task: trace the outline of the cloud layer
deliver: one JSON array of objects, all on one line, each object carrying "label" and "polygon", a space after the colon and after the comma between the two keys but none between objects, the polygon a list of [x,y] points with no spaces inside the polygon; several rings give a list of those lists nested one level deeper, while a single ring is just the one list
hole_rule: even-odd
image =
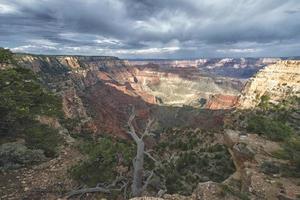
[{"label": "cloud layer", "polygon": [[207,57],[278,56],[293,56],[300,55],[300,0],[294,0],[170,0],[28,0],[0,0],[0,46],[7,47],[19,52],[51,54],[111,55],[126,58],[186,58]]}]

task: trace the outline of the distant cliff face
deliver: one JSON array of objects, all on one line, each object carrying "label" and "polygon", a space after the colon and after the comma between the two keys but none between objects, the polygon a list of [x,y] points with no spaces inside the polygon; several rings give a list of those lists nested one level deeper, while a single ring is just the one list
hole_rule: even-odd
[{"label": "distant cliff face", "polygon": [[282,59],[278,58],[211,58],[209,59],[202,59],[180,60],[134,60],[128,61],[133,65],[146,65],[150,63],[158,65],[163,68],[195,68],[199,69],[202,73],[206,73],[210,74],[214,76],[221,76],[226,77],[241,78],[246,79],[252,77],[258,70],[262,69],[266,65],[275,63]]},{"label": "distant cliff face", "polygon": [[239,100],[239,107],[243,109],[253,108],[259,103],[262,96],[264,95],[269,96],[271,101],[275,102],[279,100],[283,99],[290,95],[300,95],[300,61],[294,60],[289,60],[285,61],[280,61],[275,64],[270,65],[261,70],[252,78],[249,81],[246,85]]},{"label": "distant cliff face", "polygon": [[179,106],[185,105],[200,106],[200,99],[210,99],[212,95],[219,94],[225,94],[229,95],[238,96],[242,87],[243,87],[243,83],[236,79],[220,77],[216,77],[204,74],[196,68],[190,67],[176,67],[166,68],[156,65],[150,65],[152,64],[141,67],[137,67],[138,69],[136,75],[138,85],[140,85],[143,90],[152,95],[156,97],[157,103],[166,105]]}]

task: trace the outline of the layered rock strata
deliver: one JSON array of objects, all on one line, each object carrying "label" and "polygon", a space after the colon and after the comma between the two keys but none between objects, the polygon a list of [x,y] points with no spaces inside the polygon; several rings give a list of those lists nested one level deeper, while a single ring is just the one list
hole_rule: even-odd
[{"label": "layered rock strata", "polygon": [[300,96],[300,61],[292,60],[288,60],[286,61],[280,61],[275,64],[268,66],[261,70],[252,78],[248,82],[245,87],[239,100],[239,107],[243,109],[248,109],[253,108],[259,104],[262,96],[264,95],[269,97],[271,101],[275,103],[292,95]]}]

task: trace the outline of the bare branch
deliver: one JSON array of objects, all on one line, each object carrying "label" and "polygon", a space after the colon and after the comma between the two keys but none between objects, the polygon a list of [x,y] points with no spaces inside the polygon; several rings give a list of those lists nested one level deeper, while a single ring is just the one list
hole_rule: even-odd
[{"label": "bare branch", "polygon": [[149,176],[147,178],[142,189],[142,191],[145,191],[148,186],[150,181],[152,178],[154,174],[154,173],[155,172],[151,171]]},{"label": "bare branch", "polygon": [[[69,198],[76,195],[82,195],[88,193],[94,193],[99,192],[107,194],[109,194],[113,191],[122,191],[128,184],[128,182],[124,182],[124,180],[125,178],[121,176],[122,177],[117,177],[111,184],[105,187],[105,184],[103,183],[98,183],[96,187],[90,188],[84,188],[77,190],[72,191],[68,193],[66,198],[68,199]],[[121,181],[123,183],[120,188],[112,188],[115,187]]]},{"label": "bare branch", "polygon": [[167,191],[168,190],[159,190],[157,194],[158,197],[162,197]]},{"label": "bare branch", "polygon": [[95,187],[93,188],[86,188],[78,190],[72,191],[69,193],[68,193],[66,198],[68,199],[73,196],[88,193],[94,193],[99,192],[109,194],[111,193],[111,191],[107,189],[100,187]]},{"label": "bare branch", "polygon": [[138,136],[135,131],[135,129],[132,123],[135,117],[135,109],[136,108],[132,107],[132,112],[129,118],[128,122],[127,122],[130,129],[131,130],[127,133],[130,134],[132,138],[133,138],[135,142],[139,142],[137,141],[141,140]]},{"label": "bare branch", "polygon": [[142,139],[146,136],[153,136],[152,132],[151,134],[150,131],[151,127],[152,127],[155,120],[153,119],[149,119],[146,126],[145,130],[141,138]]},{"label": "bare branch", "polygon": [[118,176],[111,184],[106,187],[109,188],[115,187],[119,182],[120,182],[126,179],[124,178],[126,177],[121,176]]},{"label": "bare branch", "polygon": [[158,161],[147,151],[145,151],[144,154],[146,155],[152,160],[156,163],[158,163]]}]

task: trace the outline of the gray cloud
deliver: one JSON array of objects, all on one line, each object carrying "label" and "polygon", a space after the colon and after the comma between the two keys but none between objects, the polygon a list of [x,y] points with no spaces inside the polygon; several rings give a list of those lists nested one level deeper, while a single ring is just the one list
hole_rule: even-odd
[{"label": "gray cloud", "polygon": [[290,56],[299,55],[300,45],[300,4],[299,0],[205,0],[94,0],[0,0],[0,45],[18,51],[36,53],[102,55],[112,55],[127,58],[137,58],[141,57],[150,58],[180,58],[228,56],[232,57],[249,56]]}]

